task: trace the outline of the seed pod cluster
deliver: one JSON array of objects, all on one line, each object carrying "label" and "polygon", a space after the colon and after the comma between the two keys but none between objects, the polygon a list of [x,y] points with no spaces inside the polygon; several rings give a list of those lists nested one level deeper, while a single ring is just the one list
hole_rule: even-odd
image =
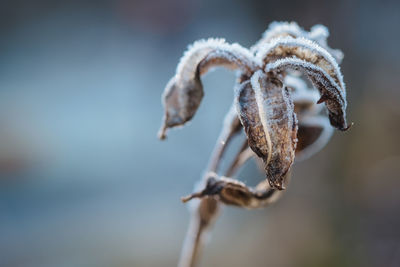
[{"label": "seed pod cluster", "polygon": [[[269,193],[285,189],[292,165],[296,157],[303,159],[315,153],[325,145],[331,136],[333,127],[343,131],[349,128],[346,119],[346,89],[338,63],[344,58],[341,51],[330,48],[327,43],[328,31],[323,25],[316,25],[308,32],[302,29],[295,23],[272,23],[259,42],[248,50],[238,44],[230,44],[221,39],[211,39],[198,41],[189,47],[178,65],[176,73],[167,85],[163,97],[165,113],[159,136],[164,140],[167,129],[182,125],[193,118],[200,104],[204,94],[201,78],[210,68],[221,66],[238,71],[234,103],[236,114],[231,110],[229,114],[229,123],[224,124],[226,128],[223,132],[235,132],[242,127],[247,137],[247,142],[238,154],[237,160],[232,168],[237,169],[237,164],[243,164],[247,146],[252,151],[254,156],[261,160],[266,174],[267,187],[263,181],[254,190],[228,177],[206,183],[204,190],[189,197],[216,196],[224,203],[246,207],[258,207],[263,203],[270,203],[259,196],[270,197]],[[325,109],[320,105],[324,103]]]}]

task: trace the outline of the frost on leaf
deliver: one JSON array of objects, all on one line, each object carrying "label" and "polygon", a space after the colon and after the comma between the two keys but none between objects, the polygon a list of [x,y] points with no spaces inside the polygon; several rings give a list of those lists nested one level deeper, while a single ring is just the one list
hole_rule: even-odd
[{"label": "frost on leaf", "polygon": [[260,70],[255,73],[251,79],[251,84],[245,83],[236,93],[236,97],[238,114],[247,135],[250,148],[264,161],[266,174],[268,180],[272,188],[279,189],[284,189],[284,180],[294,160],[294,153],[296,145],[297,121],[294,111],[292,102],[288,91],[279,80],[266,75]]},{"label": "frost on leaf", "polygon": [[247,80],[238,87],[236,94],[236,105],[240,120],[245,130],[248,139],[248,143],[252,150],[256,153],[258,157],[265,159],[267,161],[271,156],[272,146],[267,125],[262,123],[263,118],[261,116],[259,107],[257,104],[255,93],[249,80]]},{"label": "frost on leaf", "polygon": [[346,99],[345,88],[342,88],[335,80],[342,80],[337,77],[334,78],[330,75],[322,68],[315,64],[313,64],[301,59],[293,57],[294,58],[288,58],[280,59],[274,62],[267,64],[265,68],[265,72],[271,72],[276,73],[283,72],[289,69],[297,70],[303,72],[310,80],[316,88],[320,91],[321,97],[318,103],[325,102],[327,108],[329,112],[329,117],[331,125],[336,128],[343,131],[349,128],[346,121],[346,108],[347,104]]},{"label": "frost on leaf", "polygon": [[302,38],[283,37],[272,40],[269,44],[264,46],[258,51],[257,56],[260,61],[266,63],[270,63],[279,59],[294,57],[304,60],[321,68],[332,77],[332,78],[340,87],[345,96],[345,89],[343,79],[338,65],[333,57],[324,49],[312,41]]},{"label": "frost on leaf", "polygon": [[281,37],[290,36],[294,38],[302,37],[316,42],[330,53],[335,59],[340,64],[343,58],[343,53],[339,50],[330,48],[327,43],[327,38],[329,37],[329,33],[328,29],[324,26],[319,24],[312,27],[310,32],[306,31],[302,28],[295,22],[274,22],[269,25],[268,29],[264,32],[262,37],[251,49],[251,51],[257,52],[261,47],[268,43],[273,39]]},{"label": "frost on leaf", "polygon": [[333,129],[330,124],[329,119],[326,117],[325,112],[322,112],[323,106],[316,103],[320,97],[318,91],[312,88],[309,88],[305,81],[299,77],[292,75],[287,75],[284,80],[285,84],[290,90],[294,105],[299,127],[297,135],[298,141],[296,149],[296,161],[301,161],[306,159],[315,154],[325,146],[328,142],[333,133]]},{"label": "frost on leaf", "polygon": [[250,75],[258,66],[253,55],[246,49],[237,44],[228,44],[222,39],[210,39],[198,41],[190,46],[180,61],[175,75],[169,82],[164,90],[163,101],[165,112],[163,124],[160,130],[159,137],[164,140],[167,128],[169,128],[182,125],[191,119],[194,115],[199,106],[204,94],[200,76],[206,73],[211,67],[222,66],[232,69],[239,69],[245,74]]}]

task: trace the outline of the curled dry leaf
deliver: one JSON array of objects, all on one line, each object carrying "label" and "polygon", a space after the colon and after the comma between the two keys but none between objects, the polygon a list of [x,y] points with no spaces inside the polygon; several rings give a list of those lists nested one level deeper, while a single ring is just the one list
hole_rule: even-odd
[{"label": "curled dry leaf", "polygon": [[263,33],[262,38],[250,49],[253,51],[257,51],[266,44],[267,44],[273,39],[281,37],[290,36],[294,38],[298,38],[301,37],[310,40],[314,41],[329,52],[335,59],[339,64],[343,59],[343,54],[341,50],[337,49],[333,49],[329,47],[327,43],[327,39],[329,36],[329,30],[325,26],[318,24],[313,26],[309,32],[303,29],[295,22],[274,22],[269,25],[267,30]]},{"label": "curled dry leaf", "polygon": [[294,58],[288,58],[280,59],[272,63],[267,64],[265,68],[266,72],[273,72],[278,73],[290,69],[298,70],[304,73],[311,81],[316,88],[320,91],[321,97],[317,103],[320,104],[324,101],[329,112],[329,117],[331,125],[336,128],[343,131],[349,129],[350,125],[347,124],[346,119],[346,110],[347,104],[343,90],[327,72],[320,67],[298,58],[292,57]]},{"label": "curled dry leaf", "polygon": [[196,42],[186,51],[177,68],[176,75],[168,82],[163,95],[163,102],[165,110],[164,121],[159,133],[159,137],[163,140],[166,136],[166,129],[182,125],[191,119],[197,110],[204,94],[200,76],[206,73],[211,67],[222,66],[232,69],[239,69],[246,74],[251,74],[258,66],[254,57],[248,50],[237,44],[227,44],[224,39],[210,39]]},{"label": "curled dry leaf", "polygon": [[274,39],[269,43],[264,46],[258,51],[257,56],[262,63],[271,63],[278,59],[294,57],[298,58],[322,68],[326,73],[330,75],[335,82],[339,85],[343,94],[345,94],[343,79],[338,65],[333,57],[323,48],[314,42],[303,38],[282,37],[280,38]]},{"label": "curled dry leaf", "polygon": [[314,43],[308,40],[300,38],[285,37],[272,40],[272,42],[259,51],[258,56],[263,62],[269,62],[265,68],[266,71],[283,72],[288,69],[292,69],[302,71],[311,80],[314,85],[321,93],[321,97],[318,103],[325,102],[330,114],[331,123],[335,127],[341,130],[347,130],[348,128],[345,117],[345,111],[347,104],[345,87],[339,67],[331,55],[326,50]]},{"label": "curled dry leaf", "polygon": [[283,85],[281,81],[273,77],[269,77],[260,70],[253,75],[250,82],[245,82],[236,94],[236,104],[239,116],[246,133],[250,148],[264,161],[267,178],[269,180],[271,187],[278,189],[284,189],[284,180],[294,160],[297,137],[297,121],[293,105],[288,90]]},{"label": "curled dry leaf", "polygon": [[248,187],[243,183],[227,177],[221,177],[218,179],[211,177],[207,182],[206,187],[201,191],[182,198],[182,202],[186,202],[194,198],[215,197],[224,204],[237,206],[250,209],[261,208],[266,206],[276,201],[280,196],[282,191],[271,188],[267,181],[262,182],[254,189]]}]

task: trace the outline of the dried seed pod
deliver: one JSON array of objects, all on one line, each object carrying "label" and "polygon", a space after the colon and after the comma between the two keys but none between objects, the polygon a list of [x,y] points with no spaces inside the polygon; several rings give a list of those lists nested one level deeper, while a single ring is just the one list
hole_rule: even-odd
[{"label": "dried seed pod", "polygon": [[238,115],[246,133],[248,141],[248,144],[258,157],[268,160],[271,156],[272,150],[272,143],[271,139],[269,135],[269,130],[267,126],[263,124],[263,118],[260,112],[255,93],[249,79],[241,84],[237,89],[236,93],[236,106]]},{"label": "dried seed pod", "polygon": [[222,177],[218,179],[210,177],[207,182],[206,187],[201,191],[182,198],[183,203],[195,198],[202,198],[208,196],[218,197],[218,200],[225,204],[237,206],[250,209],[261,208],[266,206],[276,201],[281,195],[283,191],[276,190],[270,187],[269,183],[266,181],[262,181],[255,189],[247,187],[244,183],[238,181],[227,177]]},{"label": "dried seed pod", "polygon": [[166,130],[169,128],[182,125],[191,119],[197,110],[204,94],[200,76],[208,71],[211,67],[224,66],[233,69],[241,69],[242,73],[249,75],[260,65],[256,63],[255,57],[246,49],[237,44],[228,44],[222,39],[210,39],[195,42],[185,53],[180,62],[177,68],[176,75],[170,80],[165,89],[163,96],[163,101],[165,112],[163,123],[158,136],[163,140],[166,136]]},{"label": "dried seed pod", "polygon": [[283,85],[281,81],[275,78],[269,77],[260,70],[253,75],[250,82],[244,82],[236,93],[236,104],[239,116],[248,138],[250,148],[264,161],[267,179],[270,183],[271,187],[278,189],[284,189],[284,180],[294,160],[294,152],[296,147],[297,121],[293,108],[293,104],[290,98],[288,90]]},{"label": "dried seed pod", "polygon": [[318,66],[301,59],[296,58],[288,58],[280,59],[272,63],[267,64],[265,68],[266,72],[272,72],[276,73],[292,69],[302,71],[319,91],[322,96],[318,102],[320,103],[324,101],[329,112],[329,117],[331,125],[336,128],[343,131],[347,130],[350,126],[346,123],[346,107],[347,105],[345,92],[344,88],[341,88],[336,82],[325,70]]}]

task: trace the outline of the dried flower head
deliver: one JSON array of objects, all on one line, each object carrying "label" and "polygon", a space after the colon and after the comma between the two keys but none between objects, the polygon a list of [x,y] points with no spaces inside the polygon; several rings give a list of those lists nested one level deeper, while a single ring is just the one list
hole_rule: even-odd
[{"label": "dried flower head", "polygon": [[[346,89],[338,63],[343,60],[343,52],[328,47],[327,40],[329,33],[326,27],[319,25],[312,27],[310,32],[305,31],[295,23],[274,22],[253,47],[247,49],[235,43],[230,45],[223,39],[199,40],[189,47],[180,61],[175,74],[166,86],[163,98],[165,113],[159,137],[164,140],[168,128],[180,126],[192,119],[200,104],[204,94],[201,78],[210,68],[223,66],[237,71],[237,82],[235,86],[233,105],[227,116],[213,156],[199,191],[183,199],[187,201],[193,198],[203,198],[195,217],[200,222],[209,222],[215,213],[217,202],[249,208],[256,208],[265,206],[276,200],[287,184],[291,169],[295,159],[305,159],[320,150],[327,142],[332,134],[332,126],[345,132],[349,127],[346,121]],[[266,174],[266,180],[259,183],[258,187],[250,188],[231,177],[251,156],[261,161]],[[220,177],[217,173],[219,164],[227,145],[234,135],[240,134],[242,128],[248,139],[237,154],[226,175]],[[181,266],[191,266],[197,253],[196,246],[192,244],[190,260],[181,260]],[[196,230],[200,237],[203,229],[198,222]],[[207,206],[213,205],[212,213],[204,214],[204,210],[208,210]]]}]

